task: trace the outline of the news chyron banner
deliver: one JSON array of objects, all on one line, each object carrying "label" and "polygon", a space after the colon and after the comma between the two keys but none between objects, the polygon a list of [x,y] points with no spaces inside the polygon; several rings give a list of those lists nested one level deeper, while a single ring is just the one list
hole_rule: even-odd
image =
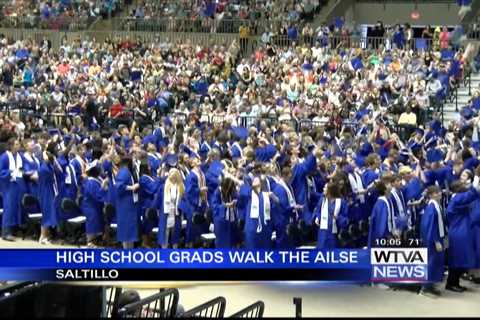
[{"label": "news chyron banner", "polygon": [[240,250],[194,249],[134,249],[130,250],[98,249],[0,249],[0,280],[65,281],[240,281],[276,281],[281,280],[366,282],[428,282],[428,253],[426,248],[373,248],[371,249],[346,249],[324,250],[303,249],[289,250],[260,250],[256,251]]}]

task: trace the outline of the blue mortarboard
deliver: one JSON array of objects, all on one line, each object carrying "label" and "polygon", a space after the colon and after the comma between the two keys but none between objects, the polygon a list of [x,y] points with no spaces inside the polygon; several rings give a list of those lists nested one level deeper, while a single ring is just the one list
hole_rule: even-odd
[{"label": "blue mortarboard", "polygon": [[365,164],[365,157],[361,156],[362,155],[357,155],[354,160],[356,165],[358,166],[356,167],[362,168]]},{"label": "blue mortarboard", "polygon": [[230,151],[232,158],[232,159],[236,159],[241,158],[241,153],[240,149],[236,146],[234,146],[236,145],[232,146]]},{"label": "blue mortarboard", "polygon": [[155,144],[155,143],[157,139],[157,137],[152,134],[145,136],[142,140],[142,144],[145,145],[149,144],[150,143]]},{"label": "blue mortarboard", "polygon": [[357,57],[351,60],[352,69],[353,68],[354,70],[358,70],[362,68],[363,68],[363,64],[362,60],[358,57]]},{"label": "blue mortarboard", "polygon": [[63,137],[65,144],[69,144],[72,138],[70,135],[66,135]]},{"label": "blue mortarboard", "polygon": [[359,153],[360,155],[365,157],[367,156],[374,151],[372,145],[369,143],[367,142],[363,144],[362,145],[359,151]]},{"label": "blue mortarboard", "polygon": [[358,110],[355,115],[356,120],[359,120],[366,115],[368,115],[369,111],[369,109],[365,108]]},{"label": "blue mortarboard", "polygon": [[426,160],[431,163],[441,161],[445,158],[444,157],[443,152],[438,149],[431,149],[427,151]]},{"label": "blue mortarboard", "polygon": [[196,158],[201,159],[200,155],[197,153],[193,151],[191,151],[190,155],[189,153],[189,158],[191,159]]},{"label": "blue mortarboard", "polygon": [[212,148],[209,147],[206,143],[202,143],[201,148],[200,146],[199,152],[198,152],[200,156],[206,156],[208,153]]},{"label": "blue mortarboard", "polygon": [[421,128],[417,128],[415,131],[417,134],[424,135],[424,130]]},{"label": "blue mortarboard", "polygon": [[168,140],[164,139],[159,139],[157,144],[157,148],[163,148],[167,147],[168,143]]},{"label": "blue mortarboard", "polygon": [[462,107],[461,114],[464,118],[468,120],[468,119],[472,118],[472,117],[474,113],[472,109],[469,107],[467,106],[463,108]]},{"label": "blue mortarboard", "polygon": [[165,157],[164,161],[168,166],[173,167],[177,166],[178,162],[178,156],[175,154],[167,154]]},{"label": "blue mortarboard", "polygon": [[172,126],[173,124],[170,118],[169,117],[165,117],[163,123],[164,121],[164,125],[168,126]]},{"label": "blue mortarboard", "polygon": [[232,131],[235,136],[236,137],[241,140],[246,140],[248,137],[248,129],[244,127],[232,127]]}]

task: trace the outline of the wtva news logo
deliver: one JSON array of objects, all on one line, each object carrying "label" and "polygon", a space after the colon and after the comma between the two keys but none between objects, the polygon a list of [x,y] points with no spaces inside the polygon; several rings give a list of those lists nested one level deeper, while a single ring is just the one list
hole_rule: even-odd
[{"label": "wtva news logo", "polygon": [[372,277],[372,281],[377,282],[424,282],[428,280],[428,255],[427,248],[372,248],[371,251]]}]

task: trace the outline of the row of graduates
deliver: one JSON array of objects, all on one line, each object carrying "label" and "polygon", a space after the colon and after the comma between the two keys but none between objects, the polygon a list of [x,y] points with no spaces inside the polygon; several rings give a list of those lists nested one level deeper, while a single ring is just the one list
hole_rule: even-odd
[{"label": "row of graduates", "polygon": [[[65,212],[62,200],[69,197],[74,200],[81,193],[80,212],[87,217],[86,229],[90,244],[114,221],[117,225],[117,240],[127,248],[158,226],[158,243],[163,247],[179,245],[182,220],[186,218],[186,242],[189,247],[207,231],[211,220],[214,226],[215,246],[219,248],[235,247],[244,242],[246,248],[270,248],[272,233],[276,233],[276,248],[288,248],[316,238],[318,248],[334,248],[342,245],[342,234],[353,226],[367,223],[368,239],[364,233],[347,246],[375,245],[377,239],[420,235],[425,244],[438,253],[431,256],[432,277],[441,275],[443,252],[449,242],[449,287],[461,290],[458,280],[462,271],[479,267],[478,258],[479,244],[477,196],[471,165],[473,156],[462,155],[463,160],[443,162],[446,157],[434,149],[427,152],[427,164],[422,164],[411,154],[412,167],[403,166],[394,171],[373,152],[365,152],[364,168],[348,157],[325,166],[325,152],[314,146],[301,158],[299,148],[291,148],[289,158],[280,168],[276,165],[279,155],[271,145],[264,145],[255,156],[257,162],[236,161],[235,165],[223,159],[217,148],[212,148],[205,163],[195,151],[183,148],[189,159],[180,164],[175,154],[166,155],[161,165],[154,162],[162,156],[152,151],[144,162],[134,150],[132,158],[116,155],[114,144],[104,153],[89,149],[88,144],[76,144],[74,155],[66,158],[67,151],[58,152],[59,137],[55,136],[49,141],[44,142],[44,152],[39,153],[33,140],[25,139],[23,151],[17,138],[10,139],[7,150],[0,157],[1,188],[4,207],[2,230],[3,236],[8,238],[11,228],[25,222],[25,211],[21,202],[24,194],[34,194],[38,200],[42,214],[42,242],[48,242],[48,227],[57,227],[74,212]],[[105,203],[116,209],[116,214],[104,221]],[[293,241],[296,227],[307,230],[300,241]],[[427,187],[442,186],[443,192],[439,199],[436,193]]]}]

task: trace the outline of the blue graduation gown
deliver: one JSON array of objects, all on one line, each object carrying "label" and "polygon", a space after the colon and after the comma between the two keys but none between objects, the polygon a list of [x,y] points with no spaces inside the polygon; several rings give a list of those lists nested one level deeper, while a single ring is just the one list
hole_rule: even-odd
[{"label": "blue graduation gown", "polygon": [[117,235],[117,240],[120,242],[133,242],[138,241],[139,228],[140,218],[138,214],[139,202],[134,202],[133,192],[126,189],[127,186],[133,185],[133,179],[130,171],[124,167],[119,170],[115,180],[116,202]]},{"label": "blue graduation gown", "polygon": [[154,198],[157,193],[160,186],[160,182],[159,178],[152,177],[147,175],[142,175],[139,182],[140,186],[139,198],[140,202],[141,213],[142,221],[142,232],[145,234],[149,234],[153,229],[158,222],[146,219],[145,214],[147,209],[155,207]]},{"label": "blue graduation gown", "polygon": [[420,232],[422,242],[423,246],[428,247],[428,281],[441,282],[443,278],[444,268],[444,260],[445,258],[444,251],[438,252],[435,247],[435,243],[439,242],[444,246],[444,239],[440,237],[438,224],[439,224],[438,216],[435,204],[431,203],[425,208],[422,218]]},{"label": "blue graduation gown", "polygon": [[[213,196],[212,202],[213,216],[215,239],[215,248],[222,248],[226,249],[230,248],[234,248],[237,242],[237,225],[236,208],[231,208],[234,218],[231,220],[227,220],[227,209],[222,201],[221,197],[221,193],[219,189],[217,189]],[[235,194],[233,198],[236,198]]]},{"label": "blue graduation gown", "polygon": [[[362,180],[365,188],[366,188],[379,178],[379,174],[374,170],[369,168],[363,172],[362,176]],[[374,189],[370,189],[370,190],[366,195],[366,208],[367,212],[371,212],[375,204],[378,197],[378,194],[375,188]]]},{"label": "blue graduation gown", "polygon": [[[410,180],[405,186],[402,190],[407,204],[411,201],[418,201],[422,197],[422,193],[424,189],[423,182],[419,178],[415,177]],[[420,223],[420,215],[422,211],[422,206],[418,205],[420,206],[410,207],[410,211],[412,222],[412,226],[418,226]]]},{"label": "blue graduation gown", "polygon": [[478,199],[478,194],[476,190],[472,188],[466,192],[456,194],[451,198],[447,208],[447,221],[448,219],[449,241],[448,260],[450,268],[464,268],[469,269],[475,267],[474,233],[473,233],[469,207],[474,201]]},{"label": "blue graduation gown", "polygon": [[161,157],[157,154],[153,153],[149,153],[148,156],[148,165],[149,165],[151,169],[151,173],[153,177],[155,177],[157,176],[157,172],[161,165]]},{"label": "blue graduation gown", "polygon": [[[339,231],[346,228],[348,224],[348,205],[346,201],[342,199],[340,203],[340,207],[336,221],[337,229],[337,233],[333,233],[333,217],[335,210],[335,200],[328,200],[328,210],[329,216],[328,221],[328,225],[326,230],[318,228],[317,249],[331,249],[339,247],[338,242],[337,235]],[[321,206],[326,196],[322,195],[314,211],[314,219],[318,218],[320,223],[321,219]]]},{"label": "blue graduation gown", "polygon": [[55,181],[58,181],[55,170],[52,164],[42,162],[40,166],[39,173],[38,191],[40,204],[42,215],[42,226],[47,227],[57,227],[59,219],[57,210],[56,203],[59,196],[55,196],[54,187]]},{"label": "blue graduation gown", "polygon": [[[286,249],[291,247],[288,240],[287,231],[287,227],[290,221],[290,218],[294,218],[295,214],[294,209],[290,204],[288,199],[288,195],[287,191],[283,185],[277,182],[272,192],[276,195],[279,200],[278,203],[273,202],[272,211],[272,217],[273,227],[276,233],[276,249]],[[292,195],[293,197],[293,191],[291,191]]]},{"label": "blue graduation gown", "polygon": [[[407,230],[408,226],[408,224],[409,214],[407,210],[408,209],[406,200],[402,190],[396,190],[397,196],[399,197],[401,204],[397,204],[397,202],[393,194],[393,189],[392,192],[389,198],[392,206],[395,225],[396,229],[403,231]],[[403,207],[404,213],[403,218],[400,214],[400,205],[404,206]]]},{"label": "blue graduation gown", "polygon": [[[265,203],[264,197],[267,196],[263,192],[258,195],[259,199],[259,218],[251,218],[251,206],[252,196],[251,194],[252,190],[249,186],[248,189],[244,189],[240,197],[246,197],[242,200],[246,203],[245,210],[245,225],[244,229],[245,247],[247,249],[269,249],[271,246],[271,237],[273,229],[273,225],[271,219],[265,222],[264,215],[265,208],[264,201]],[[261,226],[261,231],[257,230],[259,223]],[[270,199],[270,205],[274,202]]]},{"label": "blue graduation gown", "polygon": [[87,220],[85,225],[87,234],[98,234],[104,232],[103,206],[107,196],[107,191],[103,189],[99,180],[92,178],[88,178],[83,181],[83,199],[81,205],[81,209]]},{"label": "blue graduation gown", "polygon": [[[24,172],[29,174],[38,173],[40,165],[40,161],[35,157],[28,158],[24,155],[22,156]],[[27,183],[27,192],[34,196],[38,198],[38,182],[35,182],[28,178]]]},{"label": "blue graduation gown", "polygon": [[[2,217],[2,227],[11,227],[20,225],[25,223],[26,221],[25,215],[22,208],[21,203],[23,196],[27,191],[27,186],[23,177],[16,177],[15,181],[11,181],[12,174],[9,168],[9,161],[6,151],[0,157],[0,180],[3,202],[3,207],[4,211]],[[15,160],[16,156],[14,156]],[[23,161],[22,166],[23,168]]]},{"label": "blue graduation gown", "polygon": [[313,154],[309,154],[303,162],[297,164],[293,167],[291,184],[297,204],[304,206],[301,219],[302,218],[308,226],[312,224],[312,214],[308,207],[310,196],[308,192],[308,188],[307,175],[316,168],[317,162],[315,157]]},{"label": "blue graduation gown", "polygon": [[475,267],[476,269],[480,268],[480,199],[476,199],[472,204],[471,212],[472,228],[473,233],[474,237],[475,259]]},{"label": "blue graduation gown", "polygon": [[207,222],[201,225],[194,225],[192,221],[194,214],[198,213],[202,214],[205,213],[206,207],[206,203],[200,201],[200,189],[199,182],[197,176],[194,172],[190,171],[186,178],[185,183],[185,193],[183,197],[183,205],[180,206],[184,213],[187,221],[186,234],[186,242],[191,242],[199,238],[201,234],[207,232],[208,228]]},{"label": "blue graduation gown", "polygon": [[378,198],[373,208],[370,218],[370,222],[369,235],[368,240],[369,246],[377,246],[375,240],[380,239],[386,239],[391,237],[391,233],[388,228],[388,218],[389,220],[388,211],[388,204],[380,198]]}]

